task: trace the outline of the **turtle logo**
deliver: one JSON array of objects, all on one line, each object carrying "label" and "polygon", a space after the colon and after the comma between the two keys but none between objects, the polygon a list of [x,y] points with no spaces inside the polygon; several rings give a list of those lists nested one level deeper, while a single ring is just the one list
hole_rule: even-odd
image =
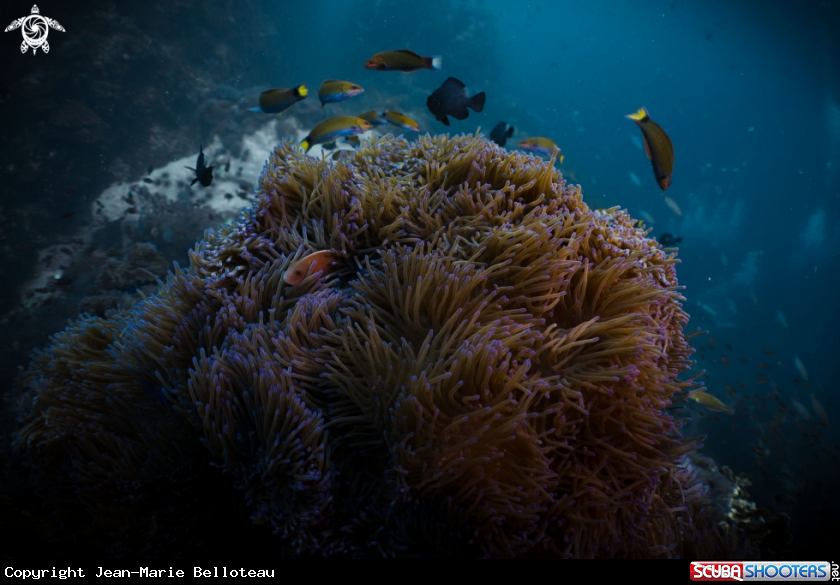
[{"label": "turtle logo", "polygon": [[8,32],[22,27],[23,41],[21,45],[21,52],[24,53],[31,47],[34,55],[39,47],[44,53],[48,53],[50,48],[47,39],[49,27],[65,33],[65,30],[57,21],[40,15],[40,11],[37,5],[33,5],[30,16],[20,18],[14,21],[6,28],[4,32]]}]

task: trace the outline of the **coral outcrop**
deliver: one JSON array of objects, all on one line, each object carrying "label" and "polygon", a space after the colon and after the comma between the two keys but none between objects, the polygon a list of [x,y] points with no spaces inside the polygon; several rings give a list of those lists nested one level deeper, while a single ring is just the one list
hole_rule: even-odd
[{"label": "coral outcrop", "polygon": [[[158,517],[152,486],[185,481],[206,458],[241,490],[252,522],[269,526],[286,554],[632,557],[712,556],[726,553],[707,496],[685,457],[699,442],[681,437],[674,408],[696,384],[682,376],[691,364],[673,254],[666,254],[625,211],[589,209],[578,186],[568,185],[550,161],[503,150],[479,135],[372,139],[337,161],[309,158],[290,142],[279,143],[266,164],[253,207],[235,223],[207,233],[191,255],[191,267],[172,271],[162,287],[132,310],[77,321],[40,354],[26,374],[17,447],[43,483],[56,487],[67,501],[84,501],[106,530],[125,536],[127,517]],[[283,271],[309,253],[330,248],[345,258],[331,272],[311,274],[295,287],[284,283]]]}]

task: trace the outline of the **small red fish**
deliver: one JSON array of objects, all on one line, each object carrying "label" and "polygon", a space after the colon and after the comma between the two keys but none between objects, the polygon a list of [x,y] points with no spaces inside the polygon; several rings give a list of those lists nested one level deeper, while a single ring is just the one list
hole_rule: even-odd
[{"label": "small red fish", "polygon": [[773,352],[770,350],[764,350],[764,353],[767,355],[773,355]]},{"label": "small red fish", "polygon": [[721,362],[725,364],[726,365],[730,365],[730,360],[726,357],[721,357]]},{"label": "small red fish", "polygon": [[745,383],[741,382],[740,381],[738,385],[742,388],[742,389],[747,387],[747,385]]},{"label": "small red fish", "polygon": [[757,383],[761,384],[765,383],[769,381],[768,379],[763,377],[759,377],[756,381]]},{"label": "small red fish", "polygon": [[342,258],[339,254],[331,250],[325,250],[312,253],[306,256],[294,264],[284,273],[283,278],[286,283],[290,285],[296,285],[309,275],[328,270],[332,266]]},{"label": "small red fish", "polygon": [[759,361],[758,366],[765,369],[771,369],[771,366],[765,363]]}]

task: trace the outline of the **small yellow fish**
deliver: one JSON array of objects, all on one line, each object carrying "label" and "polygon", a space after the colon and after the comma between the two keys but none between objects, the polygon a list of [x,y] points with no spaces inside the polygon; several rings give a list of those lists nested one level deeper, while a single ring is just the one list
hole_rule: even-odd
[{"label": "small yellow fish", "polygon": [[401,113],[396,111],[387,111],[382,113],[382,116],[388,123],[405,129],[419,132],[420,128],[417,122]]},{"label": "small yellow fish", "polygon": [[384,116],[384,112],[375,110],[371,110],[363,113],[358,116],[374,125],[387,125],[388,121]]},{"label": "small yellow fish", "polygon": [[325,250],[312,253],[306,256],[294,264],[283,274],[283,281],[290,285],[296,285],[309,275],[322,271],[326,271],[341,259],[341,256],[333,250]]},{"label": "small yellow fish", "polygon": [[734,415],[734,410],[712,395],[702,391],[691,394],[690,398],[691,398],[706,408],[713,411],[724,412],[731,415]]},{"label": "small yellow fish", "polygon": [[664,201],[673,212],[679,216],[682,216],[682,211],[674,200],[667,196],[664,196]]},{"label": "small yellow fish", "polygon": [[[559,149],[554,141],[548,138],[542,137],[531,137],[521,141],[517,146],[521,149],[546,155],[547,156],[551,156],[555,148]],[[562,164],[564,157],[561,151],[559,158],[559,162]]]}]

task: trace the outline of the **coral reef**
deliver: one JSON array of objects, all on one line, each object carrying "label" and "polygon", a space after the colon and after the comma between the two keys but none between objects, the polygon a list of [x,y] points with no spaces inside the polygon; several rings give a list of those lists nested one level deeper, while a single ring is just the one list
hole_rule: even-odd
[{"label": "coral reef", "polygon": [[135,292],[139,290],[141,294],[151,294],[156,287],[153,283],[165,275],[167,266],[164,257],[152,243],[139,243],[123,258],[108,258],[102,267],[96,280],[98,294],[89,295],[80,301],[80,311],[89,315],[104,316],[109,310],[118,308],[131,309],[141,298]]},{"label": "coral reef", "polygon": [[[105,532],[133,547],[149,537],[131,529],[132,519],[161,517],[157,485],[189,484],[208,459],[240,491],[254,523],[269,526],[286,554],[656,557],[725,555],[728,549],[713,504],[686,458],[700,440],[681,438],[675,409],[697,383],[680,377],[691,365],[673,253],[667,254],[621,209],[593,210],[584,203],[579,186],[567,185],[553,163],[496,147],[482,135],[374,138],[338,161],[312,159],[288,141],[277,145],[260,177],[256,203],[237,222],[209,231],[191,254],[191,267],[172,271],[161,288],[131,310],[80,320],[56,337],[25,374],[16,447],[38,478],[68,501],[84,502]],[[283,282],[283,271],[308,253],[329,248],[346,258],[331,272],[311,274],[294,287]]]}]

